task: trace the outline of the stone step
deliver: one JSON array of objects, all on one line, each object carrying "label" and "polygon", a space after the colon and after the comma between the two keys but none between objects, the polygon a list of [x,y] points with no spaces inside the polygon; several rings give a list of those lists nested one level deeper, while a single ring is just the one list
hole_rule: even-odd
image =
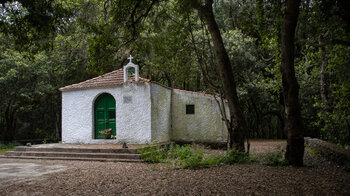
[{"label": "stone step", "polygon": [[45,157],[43,158],[52,157],[61,157],[67,158],[65,157],[76,158],[84,158],[101,159],[99,158],[108,159],[140,159],[140,155],[138,154],[115,153],[84,153],[64,152],[46,152],[26,151],[10,151],[5,153],[5,156],[10,157],[16,156],[17,157],[25,156],[26,157]]},{"label": "stone step", "polygon": [[142,160],[140,159],[115,159],[97,158],[87,158],[69,157],[47,157],[29,156],[8,156],[0,155],[0,158],[20,159],[30,159],[49,160],[58,160],[77,161],[91,161],[110,162],[137,162],[142,162]]},{"label": "stone step", "polygon": [[61,152],[80,153],[120,153],[137,154],[137,149],[128,149],[130,148],[122,149],[111,149],[107,148],[103,149],[95,148],[59,148],[55,147],[51,148],[44,148],[30,147],[22,146],[18,146],[14,148],[14,151],[18,151],[35,152]]}]

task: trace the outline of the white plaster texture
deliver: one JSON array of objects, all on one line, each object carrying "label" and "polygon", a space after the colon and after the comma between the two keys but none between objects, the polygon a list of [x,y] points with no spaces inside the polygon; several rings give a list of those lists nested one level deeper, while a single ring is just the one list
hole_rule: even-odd
[{"label": "white plaster texture", "polygon": [[[213,97],[205,96],[199,94],[195,94],[189,93],[173,90],[172,99],[172,125],[171,140],[178,141],[184,141],[189,142],[193,141],[200,142],[225,142],[227,138],[227,129],[223,121],[221,116],[219,107],[217,103]],[[195,104],[195,114],[186,114],[186,104]]]},{"label": "white plaster texture", "polygon": [[151,83],[151,93],[152,111],[151,116],[152,114],[151,120],[152,118],[152,143],[156,143],[169,141],[170,139],[171,123],[171,100],[172,90],[168,88],[166,88],[157,84]]},{"label": "white plaster texture", "polygon": [[[117,113],[116,117],[117,131],[117,138],[118,142],[125,142],[135,144],[140,144],[151,143],[151,101],[150,84],[143,82],[127,82],[122,85],[120,93],[116,100],[116,109]],[[123,96],[130,96],[132,100],[132,103],[123,103]]]},{"label": "white plaster texture", "polygon": [[[89,143],[93,144],[100,143],[120,143],[125,141],[129,143],[140,144],[151,142],[151,109],[150,84],[143,82],[127,82],[120,86],[111,88],[81,89],[70,91],[66,91],[62,92],[62,143]],[[94,111],[94,101],[101,93],[109,93],[115,98],[116,104],[116,135],[117,139],[113,140],[94,139],[94,123],[93,119]],[[132,103],[126,104],[123,103],[123,96],[128,96],[132,97]]]}]

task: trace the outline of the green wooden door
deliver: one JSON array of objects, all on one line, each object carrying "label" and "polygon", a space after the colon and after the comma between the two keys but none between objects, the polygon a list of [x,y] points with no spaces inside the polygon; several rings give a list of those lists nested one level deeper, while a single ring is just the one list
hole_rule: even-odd
[{"label": "green wooden door", "polygon": [[112,95],[105,93],[103,94],[102,94],[96,99],[94,107],[95,127],[95,139],[104,139],[103,135],[99,133],[99,131],[107,129],[112,128],[111,134],[115,136],[116,134],[116,128],[115,113],[116,115],[115,106],[115,100]]}]

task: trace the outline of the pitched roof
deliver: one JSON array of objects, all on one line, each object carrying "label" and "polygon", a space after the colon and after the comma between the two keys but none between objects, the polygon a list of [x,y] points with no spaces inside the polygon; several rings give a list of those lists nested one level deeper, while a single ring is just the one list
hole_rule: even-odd
[{"label": "pitched roof", "polygon": [[[58,90],[62,91],[68,91],[78,89],[82,89],[100,87],[108,87],[122,85],[124,82],[123,68],[119,68],[121,69],[115,70],[113,71],[97,77],[78,83],[63,87]],[[189,91],[185,90],[169,88],[169,87],[163,85],[156,82],[152,82],[153,83],[160,85],[166,88],[175,90],[176,91],[187,93],[201,95],[210,97],[214,97],[215,96],[210,94],[199,92]],[[146,78],[139,77],[139,81],[150,82],[151,82],[149,79],[144,79]]]},{"label": "pitched roof", "polygon": [[[63,91],[67,91],[77,89],[91,88],[98,87],[105,87],[116,86],[120,85],[124,83],[123,68],[119,69],[94,78],[78,83],[63,87],[58,90]],[[139,80],[142,81],[146,82],[150,82],[150,80],[148,79],[143,78],[139,77]]]}]

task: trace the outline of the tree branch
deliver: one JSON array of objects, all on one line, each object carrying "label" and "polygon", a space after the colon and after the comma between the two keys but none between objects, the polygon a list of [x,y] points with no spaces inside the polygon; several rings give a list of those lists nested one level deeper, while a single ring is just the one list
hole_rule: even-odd
[{"label": "tree branch", "polygon": [[337,39],[333,39],[329,40],[324,40],[321,42],[314,43],[309,41],[310,40],[300,40],[296,43],[305,43],[311,46],[316,47],[324,47],[328,45],[335,45],[350,46],[350,41],[346,41]]}]

